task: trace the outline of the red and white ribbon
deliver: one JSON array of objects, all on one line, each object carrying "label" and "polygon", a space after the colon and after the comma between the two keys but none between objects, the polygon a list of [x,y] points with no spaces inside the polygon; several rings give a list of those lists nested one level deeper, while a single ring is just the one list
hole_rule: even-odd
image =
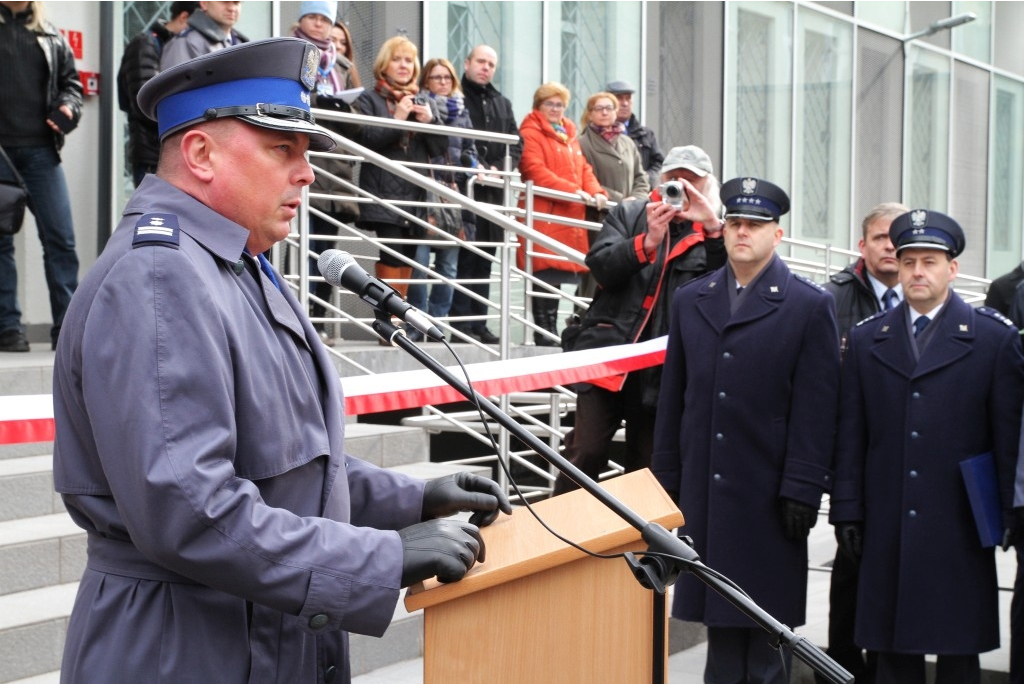
[{"label": "red and white ribbon", "polygon": [[[667,338],[661,337],[646,342],[579,351],[473,364],[466,367],[475,390],[484,396],[494,396],[517,392],[524,392],[622,374],[663,363]],[[340,378],[346,399],[345,413],[351,416],[450,403],[465,399],[460,393],[426,369],[422,370]],[[8,444],[52,441],[54,436],[52,395],[20,395],[16,396],[0,396],[0,444]],[[460,366],[446,367],[459,378],[464,377]]]}]

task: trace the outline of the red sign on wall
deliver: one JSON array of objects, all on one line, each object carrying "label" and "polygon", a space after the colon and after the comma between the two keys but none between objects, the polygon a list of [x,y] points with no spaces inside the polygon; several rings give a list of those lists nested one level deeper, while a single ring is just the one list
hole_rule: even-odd
[{"label": "red sign on wall", "polygon": [[83,59],[83,35],[81,31],[68,30],[64,29],[60,29],[61,34],[66,38],[73,52],[75,59]]}]

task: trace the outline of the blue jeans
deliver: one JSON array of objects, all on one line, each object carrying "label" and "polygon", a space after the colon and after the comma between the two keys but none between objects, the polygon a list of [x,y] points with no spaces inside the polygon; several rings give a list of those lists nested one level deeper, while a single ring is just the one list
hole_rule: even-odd
[{"label": "blue jeans", "polygon": [[[22,177],[29,192],[29,208],[34,216],[43,250],[44,271],[49,293],[52,318],[51,339],[56,342],[65,313],[78,283],[79,264],[75,248],[75,240],[68,188],[57,151],[51,146],[35,147],[10,147],[5,150]],[[17,299],[17,279],[14,240],[12,236],[0,236],[0,331],[21,328],[21,312]],[[0,164],[0,178],[13,179],[13,174],[4,164]]]},{"label": "blue jeans", "polygon": [[[427,297],[427,285],[420,283],[411,284],[408,291],[408,303],[432,317],[447,317],[452,304],[453,292],[452,286],[439,282],[430,286],[429,303]],[[457,273],[458,247],[434,248],[434,272],[453,280]],[[431,245],[418,245],[415,257],[416,262],[425,267],[429,267]],[[426,279],[429,275],[424,271],[415,268],[412,275],[413,279]]]}]

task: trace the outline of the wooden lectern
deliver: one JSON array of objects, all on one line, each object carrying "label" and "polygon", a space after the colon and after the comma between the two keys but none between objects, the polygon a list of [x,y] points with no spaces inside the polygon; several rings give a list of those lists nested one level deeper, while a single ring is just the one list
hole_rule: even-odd
[{"label": "wooden lectern", "polygon": [[[462,581],[443,585],[434,580],[409,588],[405,604],[410,611],[424,608],[424,683],[574,683],[651,682],[653,658],[654,593],[641,587],[624,560],[590,558],[552,535],[524,508],[517,508],[511,516],[503,516],[482,531],[486,547],[486,563],[477,564]],[[586,491],[579,490],[531,505],[552,529],[587,549],[604,554],[647,549],[638,532]],[[645,469],[603,482],[601,486],[643,518],[670,529],[682,525],[683,516],[649,471]],[[664,610],[658,620],[668,624]]]}]

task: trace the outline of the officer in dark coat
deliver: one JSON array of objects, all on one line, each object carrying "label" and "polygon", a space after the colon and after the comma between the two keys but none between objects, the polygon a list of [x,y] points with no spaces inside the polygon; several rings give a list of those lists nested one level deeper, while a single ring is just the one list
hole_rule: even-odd
[{"label": "officer in dark coat", "polygon": [[[66,682],[338,682],[349,678],[346,630],[379,636],[388,626],[403,587],[436,574],[449,581],[461,578],[481,553],[478,529],[508,507],[506,496],[490,480],[465,474],[426,483],[355,459],[344,453],[344,400],[336,368],[292,292],[261,254],[288,235],[304,187],[314,180],[305,152],[333,150],[332,134],[315,124],[308,108],[320,52],[306,40],[279,38],[216,51],[163,72],[143,86],[138,103],[158,124],[162,145],[158,175],[147,175],[128,203],[122,221],[71,302],[54,361],[54,482],[70,515],[88,534],[88,561],[69,621],[61,678]],[[465,508],[478,510],[468,523],[433,519]]]},{"label": "officer in dark coat", "polygon": [[961,472],[961,461],[989,453],[994,456],[1001,510],[1011,509],[1024,385],[1024,362],[1019,335],[1008,319],[988,308],[972,308],[949,288],[958,271],[956,259],[965,246],[964,232],[955,220],[938,212],[916,208],[894,220],[889,231],[897,252],[905,302],[890,311],[881,313],[853,328],[844,361],[836,455],[836,481],[829,515],[847,552],[861,560],[855,639],[860,646],[878,652],[876,682],[925,682],[924,654],[938,654],[936,682],[980,682],[979,653],[999,647],[998,589],[993,548],[983,549]]},{"label": "officer in dark coat", "polygon": [[[815,522],[822,493],[829,488],[839,376],[839,343],[832,297],[815,283],[793,274],[774,252],[783,234],[777,220],[790,209],[787,195],[774,184],[752,178],[738,178],[725,183],[720,191],[726,208],[725,243],[728,259],[724,267],[680,287],[675,293],[656,424],[652,468],[662,486],[677,499],[687,521],[681,532],[691,536],[704,562],[736,582],[764,609],[789,626],[804,624],[807,587],[807,534]],[[735,607],[689,575],[676,584],[673,616],[708,625],[707,682],[788,682],[788,654],[782,657],[769,646],[768,637]]]}]

